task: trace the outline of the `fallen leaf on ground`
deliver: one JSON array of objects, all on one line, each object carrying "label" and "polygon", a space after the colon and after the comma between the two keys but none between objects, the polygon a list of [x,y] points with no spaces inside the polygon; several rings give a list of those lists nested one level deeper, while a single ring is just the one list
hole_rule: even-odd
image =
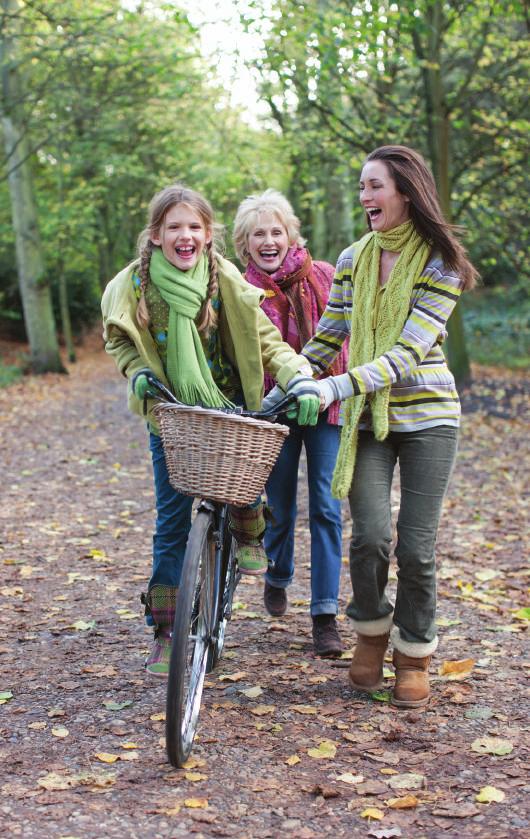
[{"label": "fallen leaf on ground", "polygon": [[260,704],[255,707],[250,709],[250,712],[254,715],[260,716],[270,714],[275,711],[275,706],[269,705]]},{"label": "fallen leaf on ground", "polygon": [[347,772],[337,776],[336,780],[352,785],[360,784],[364,782],[364,775],[356,775]]},{"label": "fallen leaf on ground", "polygon": [[184,806],[188,808],[208,808],[208,800],[204,798],[188,798],[184,800]]},{"label": "fallen leaf on ground", "polygon": [[305,715],[317,715],[317,710],[314,706],[308,705],[290,705],[289,709],[297,713]]},{"label": "fallen leaf on ground", "polygon": [[362,818],[380,820],[384,818],[384,812],[377,808],[373,808],[369,807],[362,811],[360,815]]},{"label": "fallen leaf on ground", "polygon": [[225,681],[236,682],[246,677],[247,674],[246,671],[239,671],[232,674],[223,674],[218,677],[219,681]]},{"label": "fallen leaf on ground", "polygon": [[471,746],[472,751],[482,754],[490,754],[500,756],[508,754],[513,751],[513,744],[509,741],[501,738],[491,737],[485,737],[474,740]]},{"label": "fallen leaf on ground", "polygon": [[392,809],[412,809],[416,807],[419,802],[415,795],[407,795],[402,797],[389,799],[385,803]]},{"label": "fallen leaf on ground", "polygon": [[425,776],[414,773],[402,773],[390,777],[387,783],[392,789],[419,789],[423,787],[425,783]]},{"label": "fallen leaf on ground", "polygon": [[457,680],[466,678],[472,671],[475,664],[475,660],[469,658],[467,659],[451,661],[449,660],[443,661],[438,670],[438,674],[448,680]]},{"label": "fallen leaf on ground", "polygon": [[58,738],[64,738],[68,736],[69,732],[67,728],[63,726],[56,726],[58,727],[53,727],[51,731],[52,735]]},{"label": "fallen leaf on ground", "polygon": [[500,802],[504,801],[506,796],[503,791],[493,786],[486,786],[481,788],[479,792],[475,797],[477,802],[488,804],[494,802]]},{"label": "fallen leaf on ground", "polygon": [[319,743],[318,747],[308,749],[306,754],[315,759],[326,759],[335,757],[336,751],[336,744],[328,740],[324,740]]}]

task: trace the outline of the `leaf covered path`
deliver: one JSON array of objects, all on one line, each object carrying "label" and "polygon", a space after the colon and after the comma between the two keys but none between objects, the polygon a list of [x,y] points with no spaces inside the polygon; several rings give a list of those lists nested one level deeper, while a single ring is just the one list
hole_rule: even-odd
[{"label": "leaf covered path", "polygon": [[[297,539],[297,574],[287,615],[280,620],[265,616],[261,581],[242,580],[223,660],[207,682],[198,737],[188,769],[175,771],[167,764],[163,742],[164,684],[146,677],[141,665],[150,639],[138,600],[148,578],[153,517],[151,473],[143,424],[126,412],[125,385],[99,347],[85,349],[69,376],[30,377],[0,392],[0,424],[3,467],[0,512],[1,621],[0,656],[0,833],[41,839],[119,837],[315,837],[528,837],[528,709],[524,654],[528,642],[527,551],[523,544],[528,445],[527,388],[520,375],[507,381],[494,371],[479,371],[474,387],[463,395],[465,411],[459,456],[438,540],[440,649],[431,665],[434,697],[426,711],[400,712],[390,706],[384,692],[377,701],[355,693],[347,685],[348,654],[338,662],[319,660],[312,655],[309,614],[307,501],[302,480]],[[342,612],[350,589],[345,562],[341,593]],[[345,619],[340,628],[350,650],[354,635]],[[350,527],[345,507],[345,556]]]}]

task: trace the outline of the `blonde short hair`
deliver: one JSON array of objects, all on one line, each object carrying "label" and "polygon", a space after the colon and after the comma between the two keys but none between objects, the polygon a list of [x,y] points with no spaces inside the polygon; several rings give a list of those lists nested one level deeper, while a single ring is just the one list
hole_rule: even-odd
[{"label": "blonde short hair", "polygon": [[257,225],[259,214],[263,212],[269,212],[276,216],[287,231],[289,246],[297,245],[301,247],[305,245],[305,240],[300,233],[300,223],[290,203],[284,195],[275,189],[268,189],[261,194],[249,196],[242,201],[237,211],[234,223],[233,240],[237,255],[243,265],[247,265],[249,260],[248,239],[251,229]]}]

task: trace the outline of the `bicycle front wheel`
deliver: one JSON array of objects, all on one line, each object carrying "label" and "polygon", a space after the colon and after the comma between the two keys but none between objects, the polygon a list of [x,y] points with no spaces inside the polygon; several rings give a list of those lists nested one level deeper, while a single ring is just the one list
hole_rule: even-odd
[{"label": "bicycle front wheel", "polygon": [[197,727],[208,658],[214,643],[214,626],[216,618],[215,572],[216,550],[216,538],[214,516],[211,511],[202,510],[197,513],[191,529],[184,559],[182,579],[178,594],[167,689],[166,714],[166,749],[170,763],[177,768],[182,766],[190,754]]}]

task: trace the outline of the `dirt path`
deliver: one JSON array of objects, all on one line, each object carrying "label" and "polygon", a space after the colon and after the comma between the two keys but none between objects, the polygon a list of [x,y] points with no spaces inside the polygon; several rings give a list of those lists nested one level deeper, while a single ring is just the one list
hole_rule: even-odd
[{"label": "dirt path", "polygon": [[[528,803],[528,710],[523,653],[527,644],[527,550],[523,549],[525,456],[528,452],[527,399],[518,376],[506,382],[494,371],[483,371],[472,391],[464,395],[465,417],[458,464],[447,503],[439,542],[440,648],[432,667],[434,697],[427,711],[399,712],[384,701],[364,698],[347,687],[348,656],[338,662],[320,661],[312,655],[308,609],[308,539],[306,494],[302,492],[297,545],[297,573],[286,618],[277,621],[264,615],[261,583],[246,579],[237,591],[238,608],[230,626],[225,658],[208,680],[199,734],[189,769],[176,771],[167,764],[163,743],[164,685],[146,678],[141,666],[150,636],[143,624],[139,597],[148,576],[153,515],[150,467],[143,425],[126,412],[124,384],[100,348],[84,352],[69,376],[31,377],[0,392],[0,429],[3,467],[0,512],[1,624],[0,653],[0,831],[3,835],[57,839],[173,837],[375,837],[521,837],[530,835]],[[341,599],[344,609],[350,587],[345,563]],[[354,637],[346,619],[340,627],[350,647]],[[345,512],[345,556],[350,523]]]}]

